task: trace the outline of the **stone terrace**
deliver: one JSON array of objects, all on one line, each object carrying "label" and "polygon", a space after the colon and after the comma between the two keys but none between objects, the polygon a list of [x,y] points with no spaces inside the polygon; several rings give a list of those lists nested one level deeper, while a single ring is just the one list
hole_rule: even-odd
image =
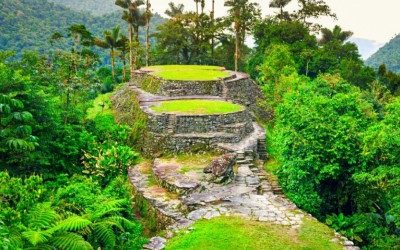
[{"label": "stone terrace", "polygon": [[[130,90],[135,92],[141,108],[149,117],[149,130],[156,135],[166,135],[169,141],[168,150],[176,153],[188,151],[199,140],[221,154],[228,153],[233,154],[235,158],[233,170],[234,176],[230,181],[222,183],[211,181],[210,174],[203,173],[203,166],[195,168],[186,165],[178,161],[172,161],[161,157],[153,160],[144,162],[129,169],[129,177],[135,192],[135,203],[146,208],[146,213],[155,219],[157,231],[163,231],[164,237],[153,237],[145,247],[147,249],[163,249],[168,238],[172,237],[181,230],[190,230],[192,224],[199,219],[208,219],[223,215],[238,215],[249,219],[288,226],[295,230],[299,228],[304,217],[312,217],[297,208],[294,204],[284,197],[279,186],[264,169],[263,160],[267,159],[265,136],[265,130],[257,123],[252,121],[252,117],[260,115],[257,103],[264,98],[260,90],[254,82],[245,74],[231,71],[230,77],[212,82],[190,81],[168,81],[161,79],[155,79],[161,82],[160,88],[149,92],[144,91],[141,87],[146,77],[155,78],[144,71],[138,71],[139,76],[135,82],[129,86]],[[243,105],[248,108],[243,111],[230,114],[199,116],[184,115],[156,114],[150,111],[151,106],[163,101],[178,99],[201,99],[226,100]],[[344,249],[358,249],[353,243],[337,233],[333,241],[343,242]]]}]

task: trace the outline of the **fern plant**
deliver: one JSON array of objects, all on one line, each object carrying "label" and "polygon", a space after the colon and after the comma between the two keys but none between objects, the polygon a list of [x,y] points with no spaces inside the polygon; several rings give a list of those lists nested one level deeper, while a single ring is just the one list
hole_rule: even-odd
[{"label": "fern plant", "polygon": [[79,216],[70,216],[64,219],[52,208],[50,203],[40,203],[33,208],[28,214],[26,220],[26,224],[23,225],[23,232],[19,235],[14,235],[14,239],[13,246],[23,246],[24,249],[53,249],[80,250],[93,249],[89,242],[86,241],[82,235],[80,235],[80,231],[89,227],[92,223],[88,220]]},{"label": "fern plant", "polygon": [[[130,249],[135,249],[135,245],[140,246],[144,243],[144,239],[140,237],[141,233],[141,229],[140,225],[129,220],[121,216],[121,212],[128,203],[126,199],[106,199],[95,204],[88,209],[87,213],[84,217],[92,221],[91,227],[93,230],[90,240],[92,244],[95,248],[108,249],[116,249],[117,243],[121,243],[118,236],[128,233],[134,241],[134,244],[129,243],[127,247]],[[117,244],[121,246],[125,244]]]}]

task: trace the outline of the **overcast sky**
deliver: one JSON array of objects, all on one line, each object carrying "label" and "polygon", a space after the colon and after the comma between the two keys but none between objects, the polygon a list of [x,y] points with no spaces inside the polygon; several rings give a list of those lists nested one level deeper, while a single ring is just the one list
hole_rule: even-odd
[{"label": "overcast sky", "polygon": [[[379,43],[385,43],[397,34],[400,33],[400,0],[326,0],[326,1],[338,17],[337,21],[331,19],[325,18],[319,21],[325,26],[331,28],[336,24],[338,24],[347,30],[350,30],[354,32],[354,37],[367,39],[376,41]],[[161,14],[167,9],[168,3],[172,0],[152,0],[152,8],[157,12]],[[272,14],[272,10],[268,8],[269,0],[251,0],[258,3],[262,6],[263,15]],[[224,0],[216,0],[216,14],[219,16],[226,14],[226,10],[224,7]],[[186,10],[190,9],[195,10],[195,5],[193,0],[173,0],[174,3],[182,3],[186,6]],[[207,7],[208,11],[210,8],[211,0],[206,0]],[[293,0],[292,7],[296,5],[296,1]]]}]

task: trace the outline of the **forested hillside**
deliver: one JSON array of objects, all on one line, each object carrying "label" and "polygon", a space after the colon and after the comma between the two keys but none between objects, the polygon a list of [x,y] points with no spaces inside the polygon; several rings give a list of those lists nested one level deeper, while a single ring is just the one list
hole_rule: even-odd
[{"label": "forested hillside", "polygon": [[398,35],[385,45],[369,58],[366,60],[366,64],[372,67],[377,69],[380,65],[385,64],[388,69],[395,72],[400,72],[400,35]]},{"label": "forested hillside", "polygon": [[[124,32],[127,33],[127,25],[121,18],[121,12],[107,12],[111,14],[100,16],[93,16],[89,14],[71,10],[66,7],[49,2],[46,0],[5,0],[0,2],[0,50],[13,50],[20,52],[23,50],[38,50],[43,52],[51,50],[50,39],[53,33],[58,32],[65,34],[68,27],[73,24],[84,24],[90,32],[97,36],[102,36],[103,31],[119,25]],[[159,15],[155,15],[152,19],[152,24],[151,28],[153,33],[158,24],[164,21]],[[141,38],[143,41],[143,34]]]},{"label": "forested hillside", "polygon": [[85,11],[89,12],[93,15],[95,15],[99,16],[120,10],[120,8],[119,7],[115,5],[115,1],[113,0],[67,0],[69,1],[61,0],[50,0],[48,1],[56,3],[62,5],[63,5],[73,10],[80,11]]}]

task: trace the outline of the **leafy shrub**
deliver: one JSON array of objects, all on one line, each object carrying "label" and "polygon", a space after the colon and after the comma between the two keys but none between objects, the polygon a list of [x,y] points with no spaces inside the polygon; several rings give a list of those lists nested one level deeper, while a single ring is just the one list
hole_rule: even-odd
[{"label": "leafy shrub", "polygon": [[92,152],[85,152],[83,157],[83,161],[84,169],[83,173],[92,175],[96,177],[100,180],[103,185],[108,183],[117,176],[121,174],[126,174],[128,167],[132,166],[138,162],[139,154],[135,152],[128,146],[121,146],[117,145],[105,146],[97,145],[99,147]]},{"label": "leafy shrub", "polygon": [[278,106],[275,131],[276,135],[274,142],[282,166],[278,173],[281,184],[289,197],[301,207],[317,215],[322,215],[326,213],[334,213],[344,210],[351,211],[353,205],[352,195],[354,191],[354,182],[351,176],[362,168],[362,158],[360,146],[362,142],[361,134],[371,122],[375,121],[375,113],[371,104],[364,100],[361,91],[351,86],[336,76],[327,75],[319,78],[312,82],[303,84],[294,91],[290,92],[285,96],[282,104]]}]

